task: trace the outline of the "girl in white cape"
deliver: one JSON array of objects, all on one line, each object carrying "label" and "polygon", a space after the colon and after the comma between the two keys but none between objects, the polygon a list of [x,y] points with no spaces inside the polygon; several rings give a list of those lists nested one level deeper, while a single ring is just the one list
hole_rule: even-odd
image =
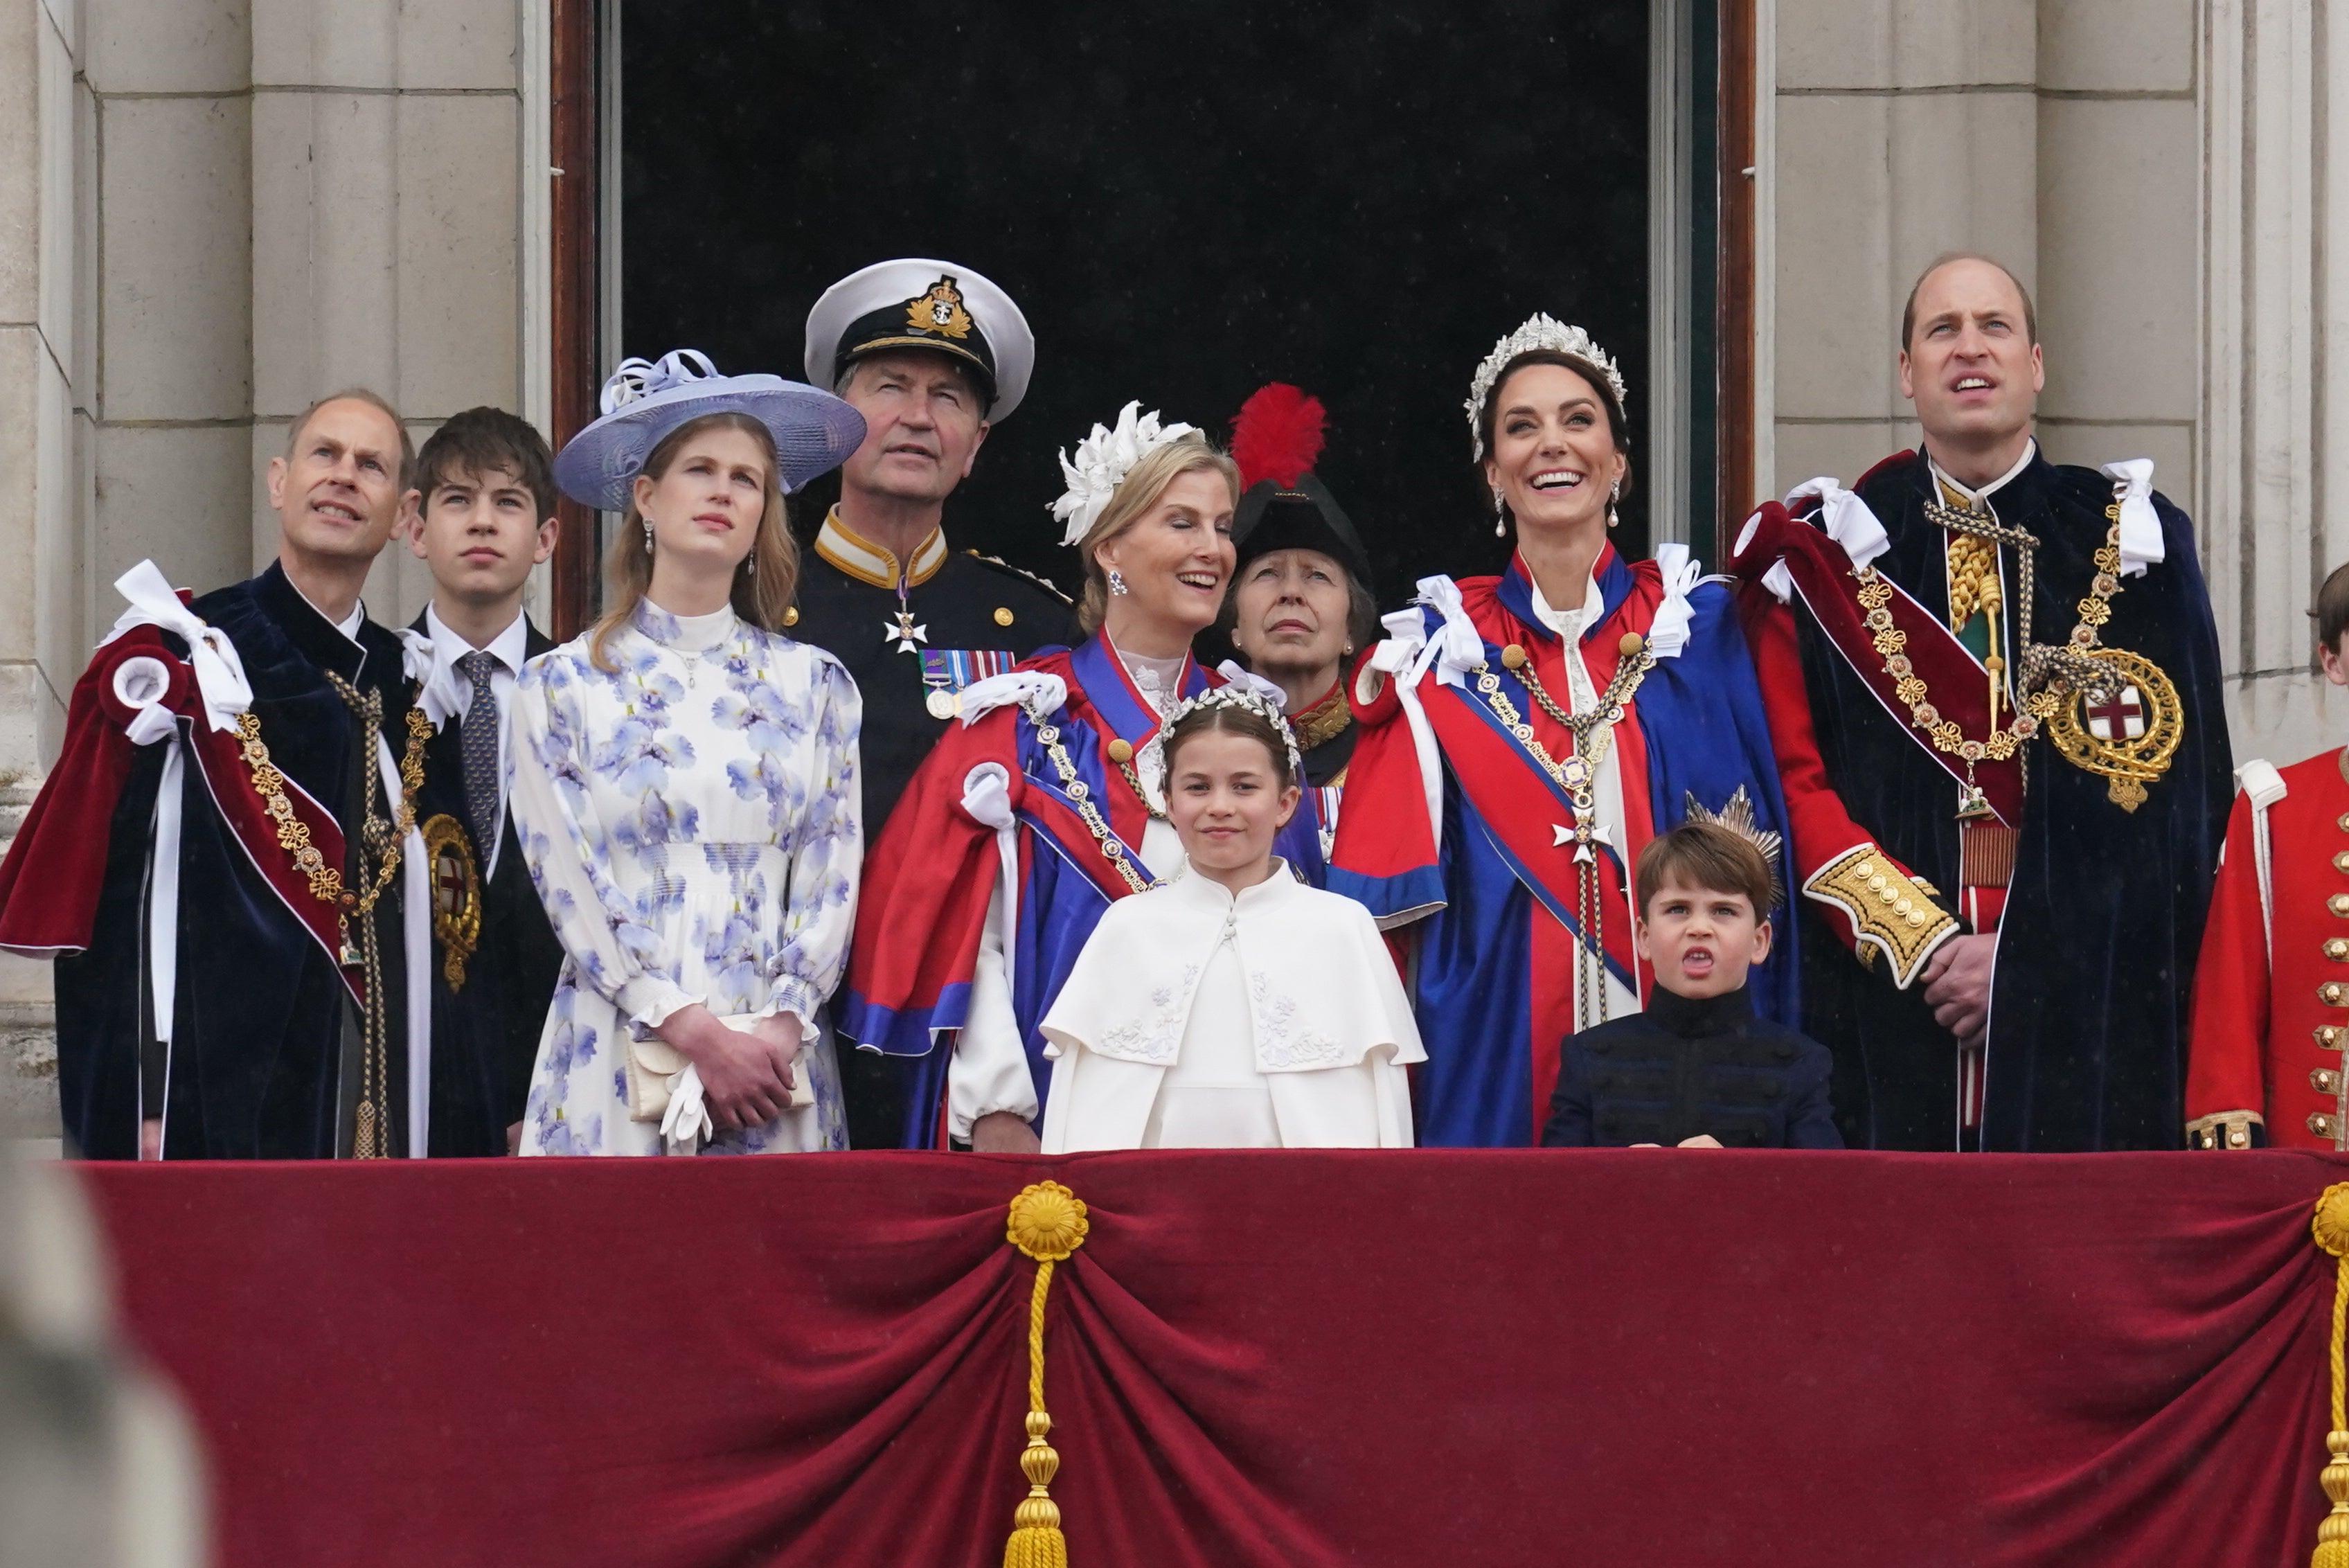
[{"label": "girl in white cape", "polygon": [[1185,851],[1185,866],[1167,881],[1114,902],[1103,916],[1041,1025],[1055,1075],[1041,1135],[1044,1152],[1167,1147],[1410,1147],[1413,1131],[1405,1064],[1426,1059],[1396,968],[1368,911],[1354,900],[1305,886],[1272,851],[1275,837],[1299,805],[1301,767],[1294,738],[1271,700],[1238,681],[1178,705],[1161,730],[1168,814]]}]

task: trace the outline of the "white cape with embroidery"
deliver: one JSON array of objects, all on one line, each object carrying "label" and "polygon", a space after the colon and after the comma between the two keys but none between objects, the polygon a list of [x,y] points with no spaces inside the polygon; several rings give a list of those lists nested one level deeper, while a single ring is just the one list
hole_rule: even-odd
[{"label": "white cape with embroidery", "polygon": [[1410,1147],[1413,1136],[1405,1065],[1426,1058],[1394,963],[1368,911],[1354,900],[1304,886],[1278,860],[1271,877],[1234,896],[1218,883],[1188,868],[1172,883],[1115,901],[1103,916],[1041,1026],[1054,1074],[1041,1136],[1045,1152],[1180,1147]]}]

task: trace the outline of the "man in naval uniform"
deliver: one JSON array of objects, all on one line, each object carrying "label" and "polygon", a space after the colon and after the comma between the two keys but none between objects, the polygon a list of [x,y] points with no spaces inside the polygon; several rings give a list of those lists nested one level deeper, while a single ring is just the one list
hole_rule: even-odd
[{"label": "man in naval uniform", "polygon": [[[1039,649],[1079,640],[1070,602],[1050,585],[990,558],[949,549],[942,521],[947,498],[970,472],[990,428],[1015,410],[1027,389],[1035,348],[1027,322],[1009,296],[984,275],[949,262],[916,258],[885,261],[858,271],[826,290],[808,317],[805,367],[810,383],[832,388],[865,417],[867,438],[841,471],[841,493],[803,562],[790,633],[833,653],[854,678],[864,704],[861,753],[868,841],[876,841],[900,794],[955,715],[957,692],[976,680],[1004,671]],[[903,1139],[894,1077],[881,1056],[859,1051],[842,1063],[846,1115],[853,1146],[895,1148]]]},{"label": "man in naval uniform", "polygon": [[1749,519],[1733,552],[1785,784],[1805,910],[1825,929],[1803,944],[1806,1028],[1836,1054],[1834,1100],[1847,1144],[1865,1148],[2061,1150],[2178,1147],[2190,984],[2232,788],[2217,640],[2189,519],[2152,487],[2151,463],[2138,459],[2095,470],[2050,464],[2032,434],[2044,365],[2027,291],[1988,257],[1956,254],[1935,263],[1914,286],[1902,327],[1899,377],[1923,430],[1922,450],[1889,458],[1847,490],[1817,479]]}]

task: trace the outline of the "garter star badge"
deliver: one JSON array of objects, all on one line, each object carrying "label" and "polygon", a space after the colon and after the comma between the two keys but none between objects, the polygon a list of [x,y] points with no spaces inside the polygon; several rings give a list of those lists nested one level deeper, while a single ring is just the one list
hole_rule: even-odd
[{"label": "garter star badge", "polygon": [[2050,715],[2047,734],[2059,753],[2078,768],[2108,778],[2107,798],[2132,813],[2147,799],[2147,785],[2158,781],[2169,766],[2183,735],[2182,704],[2173,683],[2155,663],[2126,649],[2098,647],[2083,649],[2088,657],[2107,666],[2111,677],[2103,689],[2077,691]]},{"label": "garter star badge", "polygon": [[907,330],[924,335],[940,336],[958,340],[968,336],[973,325],[954,278],[943,275],[926,293],[907,302]]}]

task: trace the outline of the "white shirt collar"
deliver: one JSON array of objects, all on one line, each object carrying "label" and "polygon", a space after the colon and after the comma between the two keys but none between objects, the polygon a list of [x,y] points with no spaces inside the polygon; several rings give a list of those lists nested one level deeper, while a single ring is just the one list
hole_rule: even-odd
[{"label": "white shirt collar", "polygon": [[1929,467],[1936,481],[1973,503],[1987,502],[1992,495],[2013,479],[2030,464],[2037,453],[2035,437],[2027,439],[2023,453],[2009,469],[1993,480],[1977,488],[1969,487],[1955,480],[1928,453]]},{"label": "white shirt collar", "polygon": [[[502,662],[507,674],[518,673],[526,659],[527,640],[527,619],[519,608],[511,623],[481,649]],[[425,616],[427,630],[434,645],[436,662],[453,666],[463,655],[477,650],[466,639],[450,628],[437,614],[437,605],[428,605]]]},{"label": "white shirt collar", "polygon": [[367,618],[364,597],[356,600],[352,610],[348,616],[338,621],[333,619],[293,581],[291,575],[287,574],[286,580],[303,600],[322,620],[326,620],[356,645],[360,645],[357,634]]}]

